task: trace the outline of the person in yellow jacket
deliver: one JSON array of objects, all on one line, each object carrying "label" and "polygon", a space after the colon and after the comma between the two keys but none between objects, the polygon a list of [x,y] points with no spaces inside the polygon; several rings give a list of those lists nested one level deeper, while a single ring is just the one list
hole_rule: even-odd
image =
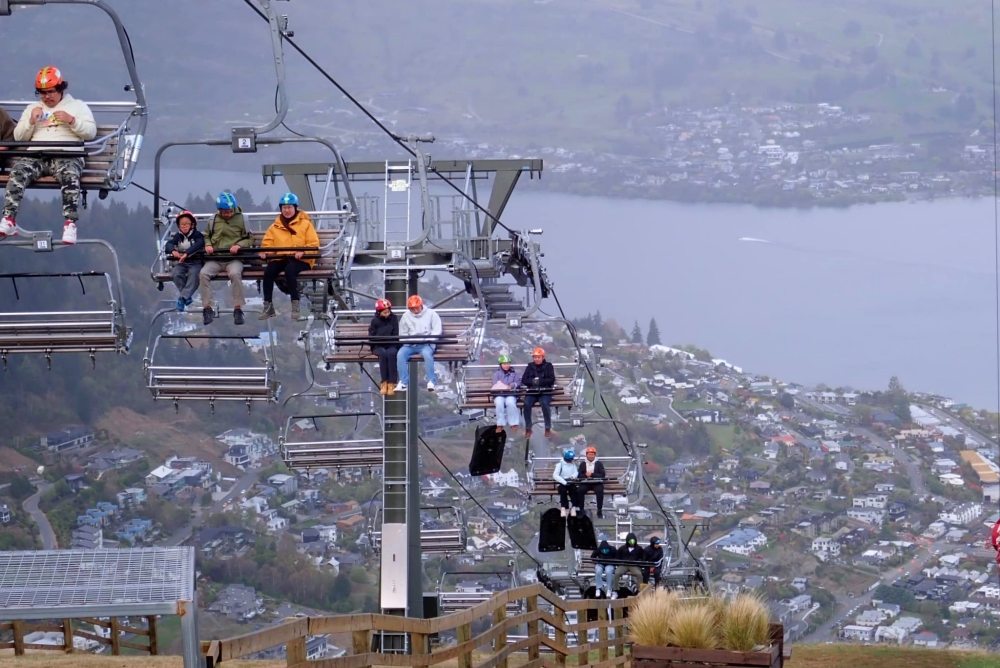
[{"label": "person in yellow jacket", "polygon": [[291,249],[300,248],[304,250],[281,250],[270,253],[261,251],[260,258],[268,261],[263,278],[264,305],[259,320],[265,320],[276,315],[272,300],[275,281],[284,271],[286,290],[291,298],[292,310],[291,315],[294,320],[300,320],[300,297],[297,280],[298,274],[314,266],[315,260],[303,258],[307,251],[318,252],[320,244],[318,235],[308,214],[298,210],[298,197],[293,193],[287,193],[280,198],[280,214],[266,232],[261,245],[262,249],[272,248]]}]

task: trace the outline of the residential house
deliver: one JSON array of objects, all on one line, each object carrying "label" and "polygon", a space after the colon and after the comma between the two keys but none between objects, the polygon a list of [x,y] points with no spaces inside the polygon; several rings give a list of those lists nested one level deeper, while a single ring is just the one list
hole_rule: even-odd
[{"label": "residential house", "polygon": [[40,446],[47,449],[50,452],[59,453],[66,452],[82,448],[94,441],[96,437],[93,431],[85,427],[69,427],[62,430],[45,435],[40,440]]},{"label": "residential house", "polygon": [[736,529],[725,536],[715,541],[710,546],[718,547],[728,552],[745,556],[751,555],[758,549],[767,545],[767,539],[765,535],[754,529]]},{"label": "residential house", "polygon": [[811,550],[821,561],[825,561],[829,558],[839,556],[841,547],[835,539],[827,537],[818,537],[813,539],[812,543]]},{"label": "residential house", "polygon": [[911,638],[912,642],[915,647],[924,647],[933,648],[938,646],[939,640],[937,635],[928,631],[922,631],[912,635]]},{"label": "residential house", "polygon": [[846,513],[848,518],[873,526],[881,526],[884,520],[885,512],[881,510],[849,508]]},{"label": "residential house", "polygon": [[852,506],[856,508],[871,508],[880,510],[884,510],[888,504],[888,497],[883,494],[859,496],[853,499]]},{"label": "residential house", "polygon": [[11,519],[11,515],[10,510],[7,504],[2,504],[0,507],[0,523],[9,523]]},{"label": "residential house", "polygon": [[220,591],[215,601],[205,609],[208,611],[222,614],[229,618],[244,622],[256,617],[264,612],[263,600],[257,597],[255,589],[246,585],[230,584]]},{"label": "residential house", "polygon": [[520,478],[518,473],[513,467],[507,472],[500,471],[496,473],[485,476],[493,486],[502,487],[520,488],[521,484]]},{"label": "residential house", "polygon": [[979,518],[983,512],[983,507],[981,503],[973,502],[967,502],[965,503],[957,504],[945,510],[939,515],[939,519],[944,522],[957,525],[966,525]]},{"label": "residential house", "polygon": [[69,486],[72,491],[76,492],[87,487],[87,478],[82,474],[67,474],[64,478],[64,480]]},{"label": "residential house", "polygon": [[125,447],[114,448],[114,449],[97,453],[91,456],[88,461],[87,468],[94,471],[99,475],[107,471],[123,468],[144,458],[145,454],[141,451]]},{"label": "residential house", "polygon": [[74,529],[71,535],[71,548],[91,550],[103,548],[103,533],[100,528],[88,525],[84,525]]},{"label": "residential house", "polygon": [[291,475],[278,473],[268,478],[268,484],[276,488],[279,493],[286,496],[294,494],[298,488],[298,481],[296,477]]},{"label": "residential house", "polygon": [[871,642],[875,636],[875,627],[856,625],[845,625],[841,631],[841,635],[844,639],[849,640],[865,642]]}]

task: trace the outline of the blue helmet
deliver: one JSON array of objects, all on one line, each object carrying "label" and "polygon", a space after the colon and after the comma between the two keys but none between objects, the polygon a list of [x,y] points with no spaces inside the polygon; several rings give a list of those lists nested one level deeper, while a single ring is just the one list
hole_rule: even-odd
[{"label": "blue helmet", "polygon": [[566,449],[563,454],[563,458],[565,461],[572,462],[575,458],[575,451],[572,449]]},{"label": "blue helmet", "polygon": [[602,532],[597,536],[598,541],[603,541],[607,540],[607,536],[606,533]]},{"label": "blue helmet", "polygon": [[281,206],[288,205],[292,205],[298,207],[299,203],[298,197],[293,193],[289,192],[284,194],[280,199],[279,204]]},{"label": "blue helmet", "polygon": [[217,209],[224,210],[233,210],[237,208],[237,200],[231,192],[225,191],[227,192],[220,193],[216,199],[216,203]]}]

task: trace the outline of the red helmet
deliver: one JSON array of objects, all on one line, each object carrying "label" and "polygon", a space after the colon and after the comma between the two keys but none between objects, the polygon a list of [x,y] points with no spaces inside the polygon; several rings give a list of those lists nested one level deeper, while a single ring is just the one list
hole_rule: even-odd
[{"label": "red helmet", "polygon": [[195,215],[191,211],[185,210],[176,216],[175,224],[179,227],[182,218],[188,218],[192,226],[192,228],[196,228],[197,222]]},{"label": "red helmet", "polygon": [[422,298],[418,295],[413,295],[408,298],[407,303],[407,308],[418,308],[423,306]]},{"label": "red helmet", "polygon": [[36,90],[45,90],[55,88],[64,82],[60,70],[53,66],[46,66],[40,70],[36,77]]},{"label": "red helmet", "polygon": [[375,310],[377,314],[384,310],[391,309],[393,304],[387,299],[377,299],[375,306]]},{"label": "red helmet", "polygon": [[545,351],[540,347],[536,347],[532,352],[532,356],[540,356],[544,357],[545,355]]},{"label": "red helmet", "polygon": [[597,449],[593,446],[588,446],[585,451],[585,454],[589,454],[592,453],[597,454]]}]

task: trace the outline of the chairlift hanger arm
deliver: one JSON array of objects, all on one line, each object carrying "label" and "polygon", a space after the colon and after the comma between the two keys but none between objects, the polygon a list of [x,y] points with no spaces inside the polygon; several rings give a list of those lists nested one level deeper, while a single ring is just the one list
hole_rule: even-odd
[{"label": "chairlift hanger arm", "polygon": [[[232,147],[232,139],[210,139],[177,141],[165,143],[157,150],[154,160],[153,217],[156,224],[160,221],[160,205],[161,201],[160,192],[161,166],[162,155],[168,148],[180,146],[218,146]],[[343,158],[332,142],[325,138],[317,137],[273,137],[257,139],[257,145],[281,145],[287,143],[318,143],[329,149],[334,154],[334,163],[341,174],[346,173]],[[356,213],[358,209],[357,202],[349,183],[345,181],[345,191],[351,206],[351,211]]]},{"label": "chairlift hanger arm", "polygon": [[131,82],[129,89],[136,97],[136,104],[141,110],[141,124],[138,134],[143,134],[145,128],[147,103],[145,98],[144,89],[138,75],[130,40],[122,22],[116,11],[103,0],[17,0],[11,4],[17,6],[42,6],[50,4],[81,5],[88,5],[96,7],[106,13],[113,22]]}]

